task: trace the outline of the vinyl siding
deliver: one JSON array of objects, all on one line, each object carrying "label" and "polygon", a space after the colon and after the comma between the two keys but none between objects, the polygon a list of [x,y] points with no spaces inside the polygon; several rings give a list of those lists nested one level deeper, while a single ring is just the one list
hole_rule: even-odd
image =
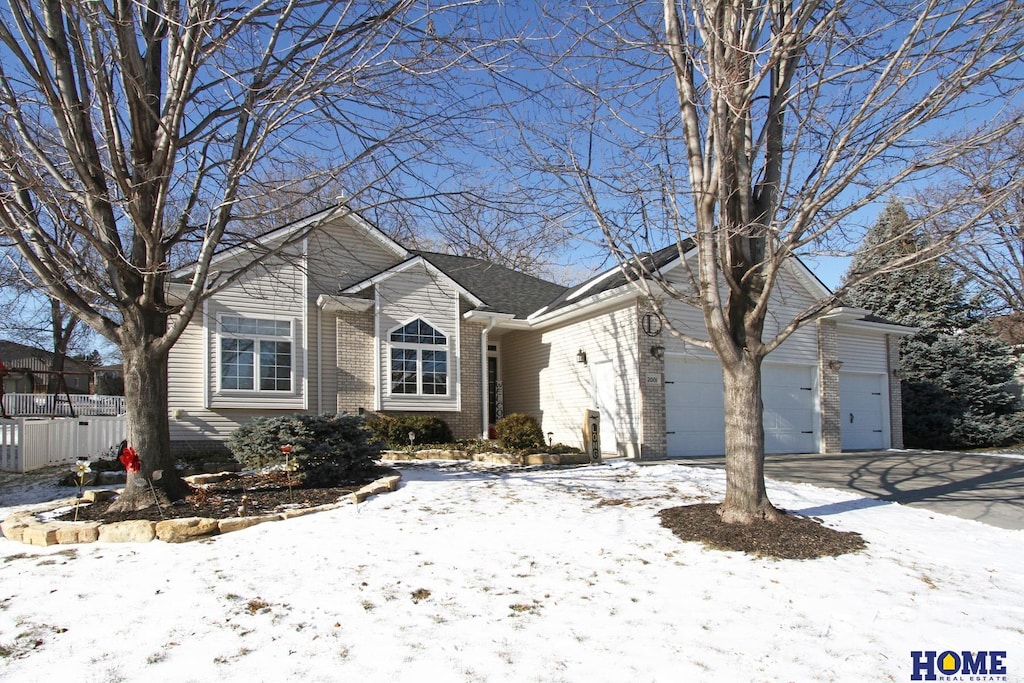
[{"label": "vinyl siding", "polygon": [[841,371],[852,372],[887,373],[887,349],[885,335],[878,333],[861,332],[840,324],[837,329],[838,345],[838,359],[843,363]]},{"label": "vinyl siding", "polygon": [[[638,447],[640,417],[638,363],[636,352],[636,306],[631,302],[626,306],[544,331],[534,332],[512,332],[501,337],[501,374],[503,381],[505,414],[520,412],[537,416],[545,434],[551,431],[554,441],[582,448],[582,428],[585,410],[595,407],[590,366],[597,363],[612,362],[619,380],[614,394],[620,402],[614,433],[619,450],[631,450]],[[602,425],[603,450],[614,451],[609,442],[609,426]],[[578,363],[576,355],[581,348],[587,354],[588,365]]]},{"label": "vinyl siding", "polygon": [[[771,295],[769,310],[764,327],[763,340],[769,340],[816,300],[805,288],[788,267],[782,273]],[[817,333],[814,325],[806,325],[792,334],[774,351],[767,357],[766,362],[811,365],[817,363]],[[677,300],[665,302],[664,311],[678,331],[702,340],[708,339],[702,312],[696,307]],[[713,351],[682,340],[666,331],[664,343],[668,354],[683,354],[701,358],[716,358]]]},{"label": "vinyl siding", "polygon": [[[376,305],[378,313],[378,384],[380,392],[380,409],[403,411],[456,411],[460,409],[460,339],[459,294],[451,284],[433,275],[421,266],[415,266],[379,283],[376,287]],[[389,331],[420,318],[448,337],[448,396],[430,396],[390,395],[390,378]]]},{"label": "vinyl siding", "polygon": [[[278,258],[255,270],[240,282],[215,295],[195,317],[171,352],[169,378],[169,407],[171,414],[171,437],[177,449],[201,448],[212,441],[224,441],[235,429],[255,417],[307,412],[334,411],[339,402],[337,338],[341,331],[334,315],[321,314],[316,306],[317,296],[337,293],[339,288],[363,280],[401,261],[400,256],[360,228],[341,220],[324,226],[288,251],[292,255]],[[216,319],[225,313],[254,317],[284,318],[293,321],[293,391],[281,396],[217,393],[217,352]],[[240,258],[217,263],[216,269],[226,273],[241,265]],[[304,247],[308,256],[303,258],[300,252]]]}]

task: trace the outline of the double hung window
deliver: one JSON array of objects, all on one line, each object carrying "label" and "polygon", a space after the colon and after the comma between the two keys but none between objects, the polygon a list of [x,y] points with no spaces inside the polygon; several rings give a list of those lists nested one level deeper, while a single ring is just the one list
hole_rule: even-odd
[{"label": "double hung window", "polygon": [[292,392],[293,387],[293,346],[291,321],[233,316],[221,316],[220,321],[220,389],[227,391]]},{"label": "double hung window", "polygon": [[417,319],[403,326],[393,329],[389,334],[390,358],[390,390],[392,394],[411,395],[448,396],[448,372],[449,344],[448,339],[444,334],[421,319]]}]

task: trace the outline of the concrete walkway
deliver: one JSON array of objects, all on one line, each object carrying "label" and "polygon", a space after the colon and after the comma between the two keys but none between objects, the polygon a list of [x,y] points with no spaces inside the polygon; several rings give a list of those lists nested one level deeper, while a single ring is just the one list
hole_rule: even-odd
[{"label": "concrete walkway", "polygon": [[[1008,529],[1024,529],[1024,459],[964,453],[925,451],[875,451],[831,454],[767,455],[765,465],[767,478],[793,482],[800,482],[853,491],[864,496],[927,509]],[[675,463],[692,466],[724,468],[724,457],[644,461],[652,463]]]}]

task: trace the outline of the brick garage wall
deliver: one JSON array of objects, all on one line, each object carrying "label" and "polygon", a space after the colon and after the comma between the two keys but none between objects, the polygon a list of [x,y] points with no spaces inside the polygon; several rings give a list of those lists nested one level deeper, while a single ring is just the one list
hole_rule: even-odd
[{"label": "brick garage wall", "polygon": [[[636,338],[639,346],[638,351],[641,409],[640,413],[641,431],[640,459],[663,457],[667,455],[665,374],[664,352],[659,359],[651,353],[651,347],[658,345],[664,347],[663,332],[659,329],[658,334],[650,335],[643,330],[643,323],[646,316],[650,315],[652,321],[657,321],[657,316],[653,309],[642,297],[637,304],[637,323]],[[661,323],[653,323],[660,327]]]},{"label": "brick garage wall", "polygon": [[821,416],[821,452],[832,453],[841,451],[840,386],[839,376],[838,341],[835,321],[822,320],[817,322],[818,334],[818,357]]},{"label": "brick garage wall", "polygon": [[904,449],[904,443],[901,384],[900,342],[901,338],[894,335],[886,335],[886,342],[888,357],[888,374],[891,438],[891,447],[895,449]]}]

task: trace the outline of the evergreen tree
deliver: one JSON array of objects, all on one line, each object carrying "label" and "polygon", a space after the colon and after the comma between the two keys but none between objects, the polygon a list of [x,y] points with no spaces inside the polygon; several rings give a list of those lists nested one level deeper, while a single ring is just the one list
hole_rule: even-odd
[{"label": "evergreen tree", "polygon": [[1004,387],[1012,378],[1015,364],[1010,348],[994,337],[983,322],[951,265],[935,260],[912,261],[906,267],[870,275],[894,260],[920,252],[924,244],[922,237],[907,230],[910,222],[903,204],[892,199],[868,233],[849,268],[848,281],[867,275],[867,279],[851,288],[844,302],[863,308],[891,321],[921,329],[901,342],[902,387],[905,440],[908,446],[935,448],[958,448],[1009,444],[1024,438],[1024,414],[1018,412],[1015,399]]}]

